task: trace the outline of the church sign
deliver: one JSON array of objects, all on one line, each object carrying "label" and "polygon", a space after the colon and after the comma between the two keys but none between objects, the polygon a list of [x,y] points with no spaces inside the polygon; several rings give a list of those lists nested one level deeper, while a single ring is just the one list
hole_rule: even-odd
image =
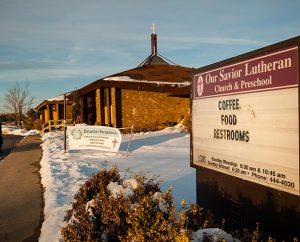
[{"label": "church sign", "polygon": [[299,92],[298,88],[299,76],[298,44],[274,49],[266,53],[261,52],[258,54],[217,63],[213,65],[201,68],[194,72],[192,83],[192,153],[191,164],[195,167],[202,167],[255,183],[296,195],[300,195],[299,188]]},{"label": "church sign", "polygon": [[118,152],[121,143],[122,137],[121,133],[120,133],[119,129],[110,127],[102,126],[70,126],[67,128],[68,132],[69,150],[88,149],[94,149],[111,152]]}]

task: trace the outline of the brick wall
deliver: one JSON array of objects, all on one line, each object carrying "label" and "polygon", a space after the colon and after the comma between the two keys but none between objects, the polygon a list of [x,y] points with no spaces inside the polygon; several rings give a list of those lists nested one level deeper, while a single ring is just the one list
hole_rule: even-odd
[{"label": "brick wall", "polygon": [[130,90],[122,89],[121,93],[122,99],[122,127],[129,127],[133,124],[136,129],[158,128],[179,122],[184,118],[189,117],[190,102],[188,98],[170,97],[165,93],[150,92],[142,91]]}]

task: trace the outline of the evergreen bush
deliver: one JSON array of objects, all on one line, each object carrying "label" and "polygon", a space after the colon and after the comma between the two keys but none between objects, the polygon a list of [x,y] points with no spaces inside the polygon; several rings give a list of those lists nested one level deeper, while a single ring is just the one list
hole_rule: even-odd
[{"label": "evergreen bush", "polygon": [[83,185],[75,196],[75,200],[72,204],[72,208],[67,213],[66,220],[67,224],[61,229],[61,234],[65,241],[157,241],[157,237],[161,241],[175,241],[175,238],[178,233],[178,229],[175,225],[174,207],[173,198],[169,189],[165,194],[161,192],[155,177],[149,180],[144,176],[140,174],[134,174],[132,178],[121,178],[118,169],[115,167],[110,170],[104,169],[97,174],[93,176]]},{"label": "evergreen bush", "polygon": [[[113,241],[136,241],[140,242],[153,241],[162,241],[189,242],[197,230],[211,228],[224,228],[225,220],[223,219],[220,225],[215,224],[213,212],[205,211],[196,204],[190,204],[188,207],[184,199],[181,203],[182,206],[176,220],[173,197],[170,188],[164,193],[161,192],[156,176],[148,180],[143,174],[136,173],[127,177],[128,173],[122,179],[117,168],[113,167],[112,169],[103,169],[86,181],[75,196],[75,199],[70,210],[68,210],[65,218],[66,222],[65,226],[61,230],[61,234],[64,240],[68,242],[84,241],[89,242],[104,241],[108,242]],[[273,242],[276,240],[270,237],[263,238],[258,224],[251,234],[249,230],[231,232],[230,234],[244,242],[251,242],[264,241]],[[202,240],[208,242],[216,241],[211,235],[205,235]],[[299,241],[295,237],[294,242]]]}]

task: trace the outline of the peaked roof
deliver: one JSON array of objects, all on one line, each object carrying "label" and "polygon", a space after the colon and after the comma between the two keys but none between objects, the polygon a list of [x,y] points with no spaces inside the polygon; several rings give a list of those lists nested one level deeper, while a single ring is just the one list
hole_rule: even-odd
[{"label": "peaked roof", "polygon": [[[47,105],[50,104],[63,104],[64,102],[64,94],[63,94],[59,96],[46,99],[36,106],[35,109],[39,110],[40,109],[41,109]],[[69,92],[67,93],[66,94],[67,99],[66,100],[68,105],[72,100],[72,92]]]},{"label": "peaked roof", "polygon": [[[109,76],[109,77],[126,76],[131,77],[129,78],[134,79],[137,81],[162,82],[171,83],[179,83],[190,82],[191,77],[190,72],[192,68],[176,65],[154,64],[156,65],[150,64],[146,65],[143,65],[143,66],[128,70]],[[105,81],[109,78],[104,78]]]},{"label": "peaked roof", "polygon": [[157,54],[154,55],[151,55],[138,66],[141,67],[139,66],[149,65],[168,65],[170,64]]},{"label": "peaked roof", "polygon": [[[180,96],[189,96],[189,93],[187,93],[187,88],[182,88],[190,86],[191,77],[190,73],[193,69],[192,68],[184,67],[177,65],[145,65],[143,66],[128,70],[97,80],[86,86],[78,90],[81,94],[85,94],[100,87],[112,87],[135,90],[145,91],[160,92],[169,93],[175,91]],[[184,90],[184,93],[176,89]]]}]

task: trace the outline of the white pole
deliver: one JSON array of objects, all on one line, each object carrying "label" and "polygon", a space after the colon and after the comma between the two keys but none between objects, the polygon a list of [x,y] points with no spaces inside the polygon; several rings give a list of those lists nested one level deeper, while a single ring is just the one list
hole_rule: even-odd
[{"label": "white pole", "polygon": [[127,148],[127,152],[126,157],[128,157],[129,148],[131,143],[132,136],[133,132],[133,126],[135,125],[132,124],[130,136]]}]

